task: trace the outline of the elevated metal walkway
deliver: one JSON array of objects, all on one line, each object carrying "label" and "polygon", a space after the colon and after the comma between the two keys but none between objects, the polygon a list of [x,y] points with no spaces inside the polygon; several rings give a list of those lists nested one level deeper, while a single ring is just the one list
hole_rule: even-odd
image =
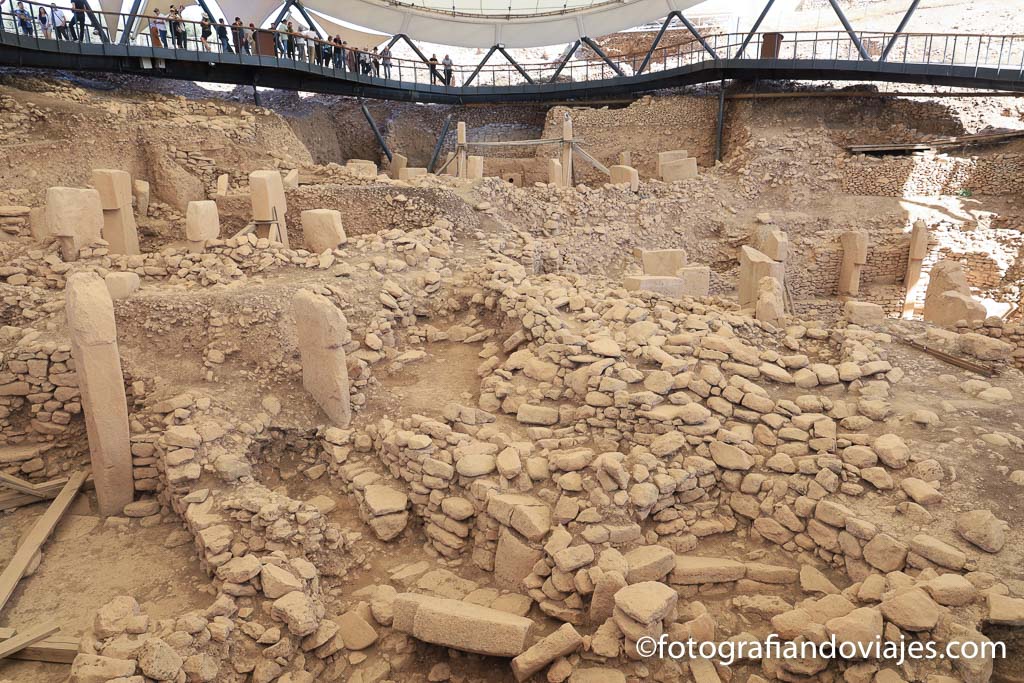
[{"label": "elevated metal walkway", "polygon": [[[517,65],[501,46],[495,46],[476,67],[453,66],[449,77],[442,65],[431,64],[405,36],[395,36],[388,45],[406,39],[422,60],[391,59],[389,67],[380,56],[367,53],[365,74],[351,47],[321,42],[291,46],[293,57],[289,57],[289,35],[260,30],[238,36],[228,28],[227,50],[222,48],[214,31],[208,52],[193,30],[181,43],[152,31],[138,34],[122,31],[127,37],[114,44],[95,26],[82,41],[43,36],[38,28],[27,31],[6,13],[0,35],[0,65],[130,74],[152,77],[244,85],[402,101],[449,104],[562,101],[609,98],[726,79],[876,81],[1024,92],[1024,36],[823,32],[725,34],[704,37],[694,32],[694,42],[658,48],[661,33],[647,53],[609,58],[589,38],[575,44],[560,60],[542,64]],[[496,51],[509,61],[505,66],[487,63]],[[579,49],[591,51],[595,59],[571,59]],[[240,55],[234,52],[237,37],[243,38]],[[124,16],[126,22],[140,19]]]}]

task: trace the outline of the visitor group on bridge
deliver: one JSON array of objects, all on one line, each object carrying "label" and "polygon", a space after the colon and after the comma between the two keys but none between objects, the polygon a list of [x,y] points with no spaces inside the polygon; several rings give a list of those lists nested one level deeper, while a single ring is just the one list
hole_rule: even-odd
[{"label": "visitor group on bridge", "polygon": [[[140,37],[154,48],[271,56],[300,61],[351,73],[392,80],[394,62],[390,46],[368,48],[351,46],[340,35],[321,37],[312,25],[304,29],[283,18],[273,28],[263,29],[236,16],[230,25],[223,17],[215,18],[203,13],[200,22],[184,19],[185,5],[170,5],[165,14],[159,7],[149,16],[137,15],[133,38]],[[77,42],[103,40],[102,12],[93,12],[86,0],[70,0],[71,8],[66,10],[52,3],[47,5],[22,0],[9,14],[0,5],[0,31],[14,31],[26,36]],[[435,56],[428,62],[431,84],[453,85],[454,67],[450,57],[446,54],[442,63]],[[258,40],[259,33],[273,36],[265,41]],[[86,28],[87,17],[92,26],[91,31]],[[148,24],[148,31],[142,31],[143,24]]]}]

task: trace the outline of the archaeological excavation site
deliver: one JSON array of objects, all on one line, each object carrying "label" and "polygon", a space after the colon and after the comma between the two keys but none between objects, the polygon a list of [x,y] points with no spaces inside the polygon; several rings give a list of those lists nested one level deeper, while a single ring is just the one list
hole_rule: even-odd
[{"label": "archaeological excavation site", "polygon": [[78,0],[0,6],[0,683],[1024,683],[1024,34],[1024,0],[537,1],[205,0],[182,9],[140,0]]}]

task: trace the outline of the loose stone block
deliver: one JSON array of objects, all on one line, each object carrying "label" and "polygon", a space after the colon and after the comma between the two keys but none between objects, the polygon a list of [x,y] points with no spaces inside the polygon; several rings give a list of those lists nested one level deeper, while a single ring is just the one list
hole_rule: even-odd
[{"label": "loose stone block", "polygon": [[666,276],[676,277],[679,270],[687,265],[687,252],[683,249],[664,249],[660,250],[643,250],[639,253],[644,275]]},{"label": "loose stone block", "polygon": [[109,293],[112,299],[116,300],[126,298],[136,291],[137,291],[140,285],[140,279],[139,275],[133,272],[113,272],[107,274],[104,280]]},{"label": "loose stone block", "polygon": [[660,176],[663,181],[668,183],[678,181],[697,178],[699,173],[696,157],[662,163]]},{"label": "loose stone block", "polygon": [[284,176],[282,181],[285,188],[288,189],[298,189],[299,185],[299,173],[298,169],[293,169]]},{"label": "loose stone block", "polygon": [[681,290],[685,296],[696,297],[708,297],[710,288],[710,266],[693,265],[684,267],[677,271],[677,277],[681,282]]},{"label": "loose stone block", "polygon": [[318,254],[328,250],[333,250],[348,240],[343,225],[340,211],[329,209],[304,210],[301,214],[304,244],[312,252]]},{"label": "loose stone block", "polygon": [[[253,217],[254,221],[269,221],[276,220],[280,230],[280,241],[285,247],[289,246],[286,220],[287,204],[282,176],[278,171],[263,170],[250,173],[250,182]],[[267,237],[269,229],[262,226],[257,234],[261,237]]]},{"label": "loose stone block", "polygon": [[84,189],[60,187],[50,187],[46,194],[46,215],[47,231],[49,235],[67,239],[73,252],[72,258],[77,258],[78,250],[101,239],[104,222],[102,203],[98,190],[92,189]]},{"label": "loose stone block", "polygon": [[984,306],[973,298],[962,267],[958,262],[944,260],[935,264],[932,268],[926,295],[923,315],[925,320],[944,327],[953,327],[960,319],[968,322],[985,320],[986,312]]},{"label": "loose stone block", "polygon": [[395,598],[393,628],[426,642],[468,652],[499,657],[514,657],[526,651],[527,638],[534,624],[530,619],[459,600],[432,597],[410,593],[402,593]]},{"label": "loose stone block", "polygon": [[773,277],[765,275],[759,283],[758,298],[755,310],[755,319],[773,323],[777,322],[785,316],[784,300],[784,290],[781,282]]},{"label": "loose stone block", "polygon": [[360,177],[364,177],[375,178],[378,174],[377,164],[368,160],[352,159],[346,163],[346,167],[356,175]]},{"label": "loose stone block", "polygon": [[222,174],[218,176],[216,186],[216,196],[221,197],[227,196],[229,190],[230,174]]},{"label": "loose stone block", "polygon": [[[687,150],[671,150],[658,153],[656,161],[656,175],[662,177],[666,164],[686,160],[689,156]],[[693,159],[694,167],[696,164],[696,158]]]},{"label": "loose stone block", "polygon": [[610,168],[610,181],[612,185],[628,184],[631,191],[636,192],[639,188],[639,176],[637,170],[629,166],[621,165],[617,165]]},{"label": "loose stone block", "polygon": [[524,681],[542,669],[557,658],[566,656],[577,650],[582,645],[583,639],[571,624],[567,623],[512,660],[511,664],[514,675],[517,681]]},{"label": "loose stone block", "polygon": [[351,411],[346,356],[343,346],[349,335],[346,320],[341,311],[325,297],[306,290],[301,290],[293,297],[293,309],[296,322],[298,341],[302,362],[303,385],[335,425],[345,427],[351,420]]},{"label": "loose stone block", "polygon": [[125,506],[133,500],[134,488],[126,395],[117,342],[113,304],[106,285],[97,274],[90,272],[72,274],[67,281],[65,292],[65,308],[86,423],[94,479],[100,513],[104,515],[119,515]]},{"label": "loose stone block", "polygon": [[642,276],[627,276],[624,280],[624,288],[628,291],[644,291],[653,292],[673,298],[679,298],[684,296],[682,288],[683,283],[680,278],[664,276],[654,276],[644,275]]},{"label": "loose stone block", "polygon": [[401,178],[401,171],[408,166],[408,158],[402,154],[394,153],[390,163],[390,171],[392,178],[399,179]]},{"label": "loose stone block", "polygon": [[788,248],[789,242],[787,233],[781,230],[775,229],[767,229],[760,235],[760,239],[757,248],[770,259],[777,261],[785,261],[788,257]]},{"label": "loose stone block", "polygon": [[407,180],[416,177],[424,176],[428,174],[427,169],[422,167],[404,167],[399,170],[397,178],[401,180]]},{"label": "loose stone block", "polygon": [[749,246],[741,246],[739,255],[740,267],[738,287],[738,296],[741,307],[755,307],[757,300],[761,279],[766,276],[776,278],[780,283],[784,281],[784,264],[773,260],[761,252]]},{"label": "loose stone block", "polygon": [[885,317],[884,309],[880,305],[868,302],[854,301],[850,300],[844,304],[844,315],[849,322],[855,324],[865,326],[873,326],[883,324]]}]

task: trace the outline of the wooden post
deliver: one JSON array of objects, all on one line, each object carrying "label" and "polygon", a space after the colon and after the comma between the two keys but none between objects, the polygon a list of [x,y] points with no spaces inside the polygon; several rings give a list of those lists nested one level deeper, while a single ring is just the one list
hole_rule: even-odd
[{"label": "wooden post", "polygon": [[456,174],[458,178],[465,178],[468,174],[468,161],[467,138],[466,124],[463,122],[458,122],[457,127],[457,151]]},{"label": "wooden post", "polygon": [[564,116],[562,131],[561,156],[563,187],[573,187],[573,121],[567,111]]}]

